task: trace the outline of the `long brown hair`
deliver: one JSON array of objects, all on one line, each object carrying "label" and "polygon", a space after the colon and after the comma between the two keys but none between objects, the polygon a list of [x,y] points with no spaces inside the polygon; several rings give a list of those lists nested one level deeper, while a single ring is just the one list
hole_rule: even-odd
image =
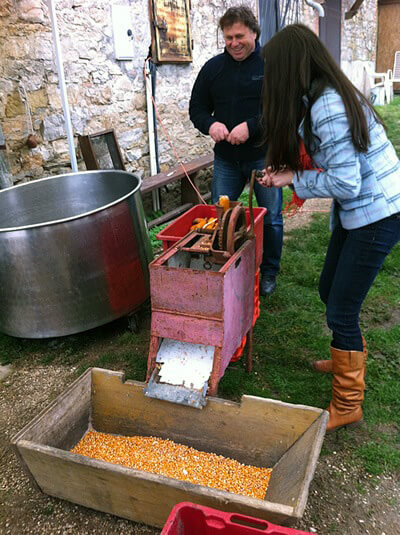
[{"label": "long brown hair", "polygon": [[[345,107],[354,146],[359,152],[366,152],[370,141],[369,137],[367,116],[371,112],[382,125],[383,123],[373,107],[344,74],[319,38],[306,25],[294,24],[286,27],[276,34],[262,49],[265,67],[263,95],[263,119],[265,131],[264,140],[267,144],[267,164],[276,170],[285,165],[294,170],[303,170],[299,157],[299,140],[298,127],[304,116],[304,139],[307,150],[312,154],[313,137],[311,129],[311,107],[327,86],[334,88],[342,98]],[[304,105],[303,96],[308,98],[308,106]]]}]

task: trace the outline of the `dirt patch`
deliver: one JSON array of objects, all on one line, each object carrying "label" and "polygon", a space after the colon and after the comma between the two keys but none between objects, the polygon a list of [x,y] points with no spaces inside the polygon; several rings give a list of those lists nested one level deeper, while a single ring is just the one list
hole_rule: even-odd
[{"label": "dirt patch", "polygon": [[[10,438],[44,408],[76,378],[77,371],[74,366],[58,365],[44,366],[33,359],[21,365],[14,366],[11,373],[0,384],[0,495],[0,533],[7,535],[34,534],[46,535],[67,534],[81,535],[130,534],[156,535],[161,531],[110,515],[91,510],[45,495],[37,489],[25,473],[10,447]],[[310,493],[304,517],[294,527],[321,535],[336,534],[345,535],[397,535],[400,531],[400,481],[393,476],[370,477],[361,469],[350,462],[339,432],[326,436],[322,453],[310,489]],[[312,211],[328,211],[330,201],[318,200],[307,201],[301,214],[285,220],[285,230],[305,225],[311,220]],[[354,442],[361,443],[367,436],[362,427],[354,431]]]},{"label": "dirt patch", "polygon": [[[324,448],[329,448],[330,453],[321,455],[311,487],[307,506],[303,519],[299,522],[298,527],[304,530],[323,534],[374,535],[394,535],[400,532],[400,479],[390,475],[386,476],[372,476],[348,461],[348,457],[341,444],[340,435],[343,431],[339,431],[325,436]],[[353,432],[357,441],[362,439],[363,432],[361,428]]]},{"label": "dirt patch", "polygon": [[329,213],[331,203],[331,199],[319,198],[306,200],[300,210],[293,215],[289,215],[284,217],[284,230],[289,231],[301,227],[308,225],[311,222],[313,214],[320,213]]}]

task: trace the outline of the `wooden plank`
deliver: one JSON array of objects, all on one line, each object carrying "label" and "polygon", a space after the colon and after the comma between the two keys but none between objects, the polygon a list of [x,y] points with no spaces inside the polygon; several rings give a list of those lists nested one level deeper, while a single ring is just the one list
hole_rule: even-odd
[{"label": "wooden plank", "polygon": [[323,411],[319,409],[284,403],[279,401],[249,396],[242,396],[241,404],[217,398],[208,398],[207,406],[201,410],[149,398],[143,396],[144,383],[132,381],[123,382],[124,374],[95,368],[92,371],[93,396],[92,401],[92,423],[96,430],[115,434],[154,436],[165,438],[206,451],[228,456],[232,456],[240,462],[263,467],[272,467],[319,416]]},{"label": "wooden plank", "polygon": [[348,20],[352,18],[356,15],[360,8],[364,0],[355,0],[351,7],[350,8],[346,13],[345,11],[345,20]]},{"label": "wooden plank", "polygon": [[329,416],[327,411],[324,411],[305,432],[288,450],[280,459],[273,468],[269,487],[266,494],[266,499],[273,502],[278,499],[280,503],[294,507],[296,516],[300,519],[303,514],[306,504],[308,493],[308,489],[314,474],[322,445],[326,426]]},{"label": "wooden plank", "polygon": [[84,159],[87,170],[108,169],[118,169],[125,170],[125,166],[123,162],[122,154],[113,129],[111,129],[84,136],[78,136],[78,140],[82,155]]},{"label": "wooden plank", "polygon": [[73,445],[77,443],[89,426],[91,395],[91,370],[87,370],[84,374],[74,381],[70,387],[58,397],[17,434],[12,438],[11,443],[15,446],[22,438],[37,443],[64,449],[70,449]]},{"label": "wooden plank", "polygon": [[97,160],[95,156],[94,152],[89,135],[83,135],[85,136],[78,135],[78,141],[81,153],[84,160],[85,164],[87,170],[98,170],[99,168]]},{"label": "wooden plank", "polygon": [[[186,176],[184,171],[181,165],[168,172],[163,172],[144,179],[141,186],[141,193],[147,193],[155,189],[181,179]],[[192,174],[209,167],[213,164],[214,156],[212,152],[183,164],[189,176]]]}]

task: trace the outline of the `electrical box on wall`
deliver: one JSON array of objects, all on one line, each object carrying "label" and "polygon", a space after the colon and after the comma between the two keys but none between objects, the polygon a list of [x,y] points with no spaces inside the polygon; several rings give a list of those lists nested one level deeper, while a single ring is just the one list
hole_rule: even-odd
[{"label": "electrical box on wall", "polygon": [[131,18],[130,6],[116,5],[112,5],[111,7],[114,44],[115,56],[117,60],[132,60],[134,52],[133,43],[133,29]]}]

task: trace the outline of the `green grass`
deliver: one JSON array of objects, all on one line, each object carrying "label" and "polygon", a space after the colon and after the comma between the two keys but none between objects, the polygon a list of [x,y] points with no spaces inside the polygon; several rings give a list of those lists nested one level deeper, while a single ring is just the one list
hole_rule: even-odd
[{"label": "green grass", "polygon": [[393,101],[389,104],[384,106],[377,107],[377,110],[383,119],[387,128],[387,133],[393,144],[396,150],[398,155],[400,155],[400,96],[396,96]]},{"label": "green grass", "polygon": [[149,230],[150,239],[152,248],[153,248],[154,253],[155,253],[159,252],[162,248],[162,243],[156,237],[157,234],[166,227],[170,223],[164,223],[164,224],[156,226]]}]

